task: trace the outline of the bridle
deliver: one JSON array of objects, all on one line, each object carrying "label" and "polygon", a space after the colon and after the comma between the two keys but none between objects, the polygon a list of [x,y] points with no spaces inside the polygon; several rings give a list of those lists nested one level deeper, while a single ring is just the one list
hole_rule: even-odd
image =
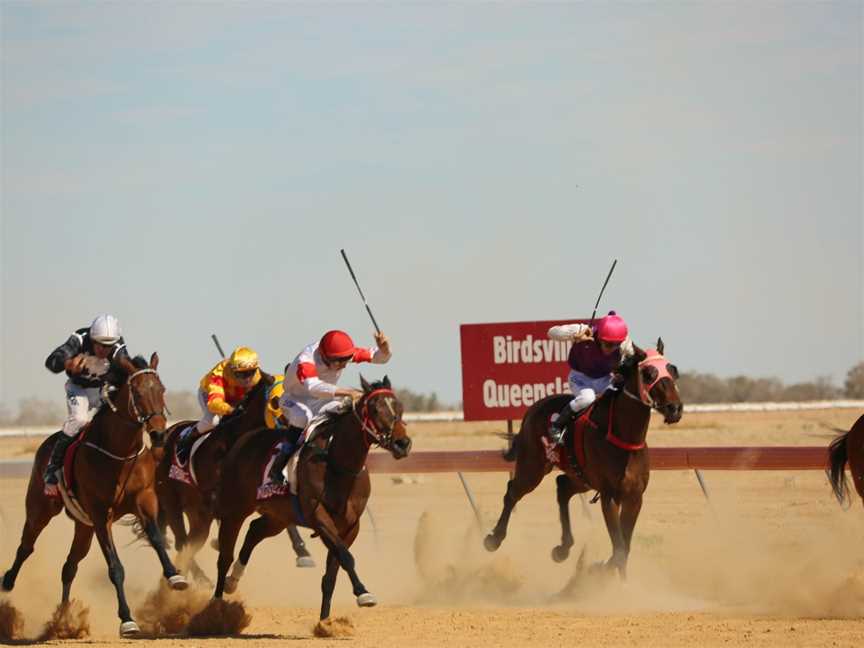
[{"label": "bridle", "polygon": [[[648,349],[646,352],[646,358],[638,363],[637,368],[637,375],[639,386],[639,395],[634,394],[625,386],[621,388],[622,393],[632,399],[658,411],[662,412],[655,400],[651,397],[650,392],[663,378],[669,378],[674,384],[675,380],[667,368],[668,362],[665,357],[654,349]],[[641,369],[646,366],[653,366],[657,371],[657,375],[653,381],[647,385],[642,381]]]},{"label": "bridle", "polygon": [[160,431],[146,425],[153,417],[160,416],[167,418],[167,413],[163,403],[162,411],[152,412],[142,414],[135,400],[134,393],[132,386],[133,380],[137,377],[146,374],[155,374],[161,385],[157,370],[150,368],[145,368],[137,371],[130,375],[127,380],[128,390],[128,396],[127,411],[132,413],[134,420],[130,420],[124,417],[119,411],[117,407],[112,401],[108,390],[103,390],[103,399],[111,409],[115,413],[125,422],[134,426],[143,426],[146,432],[150,434],[159,433]]},{"label": "bridle", "polygon": [[[366,393],[360,400],[352,405],[352,412],[359,422],[364,435],[364,443],[368,449],[374,442],[382,448],[390,448],[393,442],[393,434],[396,424],[402,419],[396,415],[392,402],[396,397],[394,392],[387,388],[379,388]],[[393,416],[393,423],[386,430],[381,430],[369,412],[369,403],[375,395],[387,395],[393,397],[385,400],[386,405]],[[356,408],[360,403],[360,411]]]}]

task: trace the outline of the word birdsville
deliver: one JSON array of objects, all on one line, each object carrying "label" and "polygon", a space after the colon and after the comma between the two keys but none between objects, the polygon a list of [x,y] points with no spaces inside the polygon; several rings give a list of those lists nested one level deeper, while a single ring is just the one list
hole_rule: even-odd
[{"label": "word birdsville", "polygon": [[571,345],[570,341],[560,341],[549,339],[534,339],[531,333],[524,338],[513,340],[511,336],[493,336],[493,358],[495,364],[540,363],[563,362],[567,360]]}]

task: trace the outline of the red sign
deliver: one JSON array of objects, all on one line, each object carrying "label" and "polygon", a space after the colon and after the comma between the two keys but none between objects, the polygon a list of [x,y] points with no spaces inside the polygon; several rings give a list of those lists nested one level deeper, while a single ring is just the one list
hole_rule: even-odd
[{"label": "red sign", "polygon": [[460,326],[464,420],[520,420],[531,404],[551,394],[569,393],[567,360],[572,342],[552,340],[547,334],[549,328],[556,325],[589,321],[575,319],[569,320],[473,324],[464,324]]}]

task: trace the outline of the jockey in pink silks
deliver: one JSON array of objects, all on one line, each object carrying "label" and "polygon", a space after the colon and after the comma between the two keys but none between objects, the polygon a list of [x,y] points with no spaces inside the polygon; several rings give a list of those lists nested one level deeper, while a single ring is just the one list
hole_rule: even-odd
[{"label": "jockey in pink silks", "polygon": [[555,326],[549,329],[548,336],[553,339],[573,342],[568,359],[570,370],[568,381],[574,397],[563,409],[550,427],[550,436],[557,445],[563,445],[564,431],[577,414],[589,406],[612,385],[614,375],[623,361],[635,353],[626,322],[612,310],[607,315],[591,325],[579,323]]}]

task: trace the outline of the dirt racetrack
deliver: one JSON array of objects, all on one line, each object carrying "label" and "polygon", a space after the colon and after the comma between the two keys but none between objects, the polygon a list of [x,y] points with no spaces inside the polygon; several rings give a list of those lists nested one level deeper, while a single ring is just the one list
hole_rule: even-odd
[{"label": "dirt racetrack", "polygon": [[[256,646],[260,645],[385,647],[390,646],[689,646],[861,646],[864,641],[864,507],[858,498],[849,511],[840,510],[822,472],[705,472],[713,501],[706,503],[692,472],[654,471],[634,539],[627,583],[591,571],[590,564],[608,558],[610,547],[598,504],[589,506],[590,520],[575,497],[572,504],[576,548],[567,563],[554,564],[549,555],[560,536],[552,476],[517,506],[507,539],[496,554],[487,553],[456,475],[374,475],[371,506],[379,534],[373,534],[368,516],[354,549],[359,575],[381,603],[375,609],[357,609],[345,574],[339,574],[333,616],[348,617],[347,637],[315,638],[323,546],[315,539],[308,542],[319,568],[295,569],[288,539],[284,534],[261,544],[253,555],[237,596],[244,601],[252,621],[239,638],[161,638],[157,646]],[[650,445],[827,445],[837,428],[847,429],[861,413],[852,409],[781,413],[686,414],[679,425],[668,428],[653,420]],[[15,591],[0,597],[24,614],[23,638],[38,637],[60,597],[60,568],[71,541],[71,521],[57,517],[41,536],[33,556],[22,569]],[[94,542],[73,586],[73,596],[89,606],[90,642],[107,646],[129,642],[117,639],[116,603],[102,556]],[[503,424],[427,423],[410,426],[416,449],[471,449],[500,447]],[[158,563],[152,550],[141,545],[123,546],[131,537],[127,528],[116,531],[132,610],[142,627],[150,618],[143,601],[157,588]],[[4,479],[0,481],[0,570],[11,564],[23,520],[24,480]],[[484,515],[484,533],[497,519],[507,477],[503,474],[468,474],[467,478]],[[1,439],[0,459],[23,458],[35,450],[33,439]],[[214,576],[216,553],[207,546],[198,561]],[[584,546],[588,565],[572,583],[580,546]],[[210,590],[189,593],[187,599],[205,603]]]}]

